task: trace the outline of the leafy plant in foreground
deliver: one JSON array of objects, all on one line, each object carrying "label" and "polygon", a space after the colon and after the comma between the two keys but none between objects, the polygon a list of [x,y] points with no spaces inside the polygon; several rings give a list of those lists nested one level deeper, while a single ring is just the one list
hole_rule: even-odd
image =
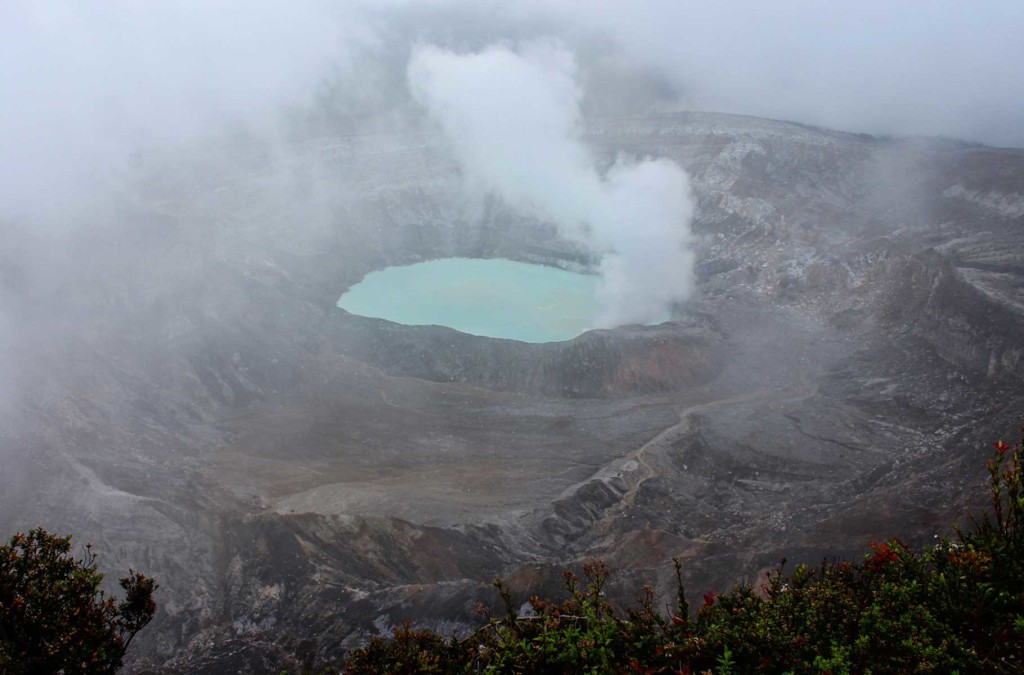
[{"label": "leafy plant in foreground", "polygon": [[60,537],[35,528],[26,534],[15,534],[7,545],[0,546],[0,673],[114,673],[121,665],[123,657],[134,636],[149,623],[156,609],[153,593],[157,586],[154,580],[134,571],[119,581],[125,595],[120,602],[99,590],[104,575],[97,570],[96,558],[88,545],[81,560],[70,557],[71,537]]}]

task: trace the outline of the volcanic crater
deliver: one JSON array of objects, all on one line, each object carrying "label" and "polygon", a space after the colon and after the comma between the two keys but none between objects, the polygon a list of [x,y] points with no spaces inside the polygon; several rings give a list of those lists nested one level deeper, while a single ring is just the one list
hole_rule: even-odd
[{"label": "volcanic crater", "polygon": [[[562,567],[600,556],[616,571],[609,596],[628,602],[643,581],[667,598],[673,593],[672,556],[684,558],[685,582],[694,595],[750,577],[784,557],[797,561],[860,552],[868,539],[899,535],[914,543],[929,540],[970,508],[983,448],[1021,406],[1024,333],[1024,152],[940,141],[879,139],[775,121],[705,112],[589,120],[583,138],[605,165],[620,153],[673,159],[689,172],[697,202],[697,291],[665,324],[589,331],[569,341],[533,344],[355,316],[335,307],[339,292],[375,269],[445,257],[497,258],[583,269],[594,264],[591,254],[559,236],[552,224],[520,215],[497,200],[466,201],[458,166],[439,140],[427,134],[326,138],[296,148],[296,179],[281,191],[266,190],[267,177],[284,169],[256,150],[245,164],[226,166],[215,150],[191,157],[189,187],[167,180],[160,163],[141,171],[115,225],[95,236],[112,257],[144,227],[145,244],[107,280],[86,262],[69,266],[66,285],[39,289],[19,273],[18,252],[44,245],[28,232],[10,233],[19,246],[0,251],[0,288],[21,321],[34,322],[33,306],[64,308],[77,319],[75,341],[30,345],[48,358],[25,359],[16,373],[26,392],[6,438],[26,469],[3,478],[0,504],[6,530],[46,523],[95,543],[109,569],[141,568],[161,580],[160,615],[139,638],[133,668],[183,672],[260,671],[338,662],[343,650],[408,618],[443,633],[470,629],[475,602],[493,602],[492,578],[507,577],[517,598],[557,592]],[[303,221],[302,236],[282,226]]]}]

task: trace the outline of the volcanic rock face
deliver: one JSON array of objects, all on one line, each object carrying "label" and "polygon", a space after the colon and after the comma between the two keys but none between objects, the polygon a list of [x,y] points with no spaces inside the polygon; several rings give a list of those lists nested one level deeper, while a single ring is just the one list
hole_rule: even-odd
[{"label": "volcanic rock face", "polygon": [[333,340],[340,350],[388,373],[440,381],[474,382],[498,389],[509,389],[568,398],[593,398],[673,391],[709,382],[722,367],[721,336],[698,317],[688,317],[687,323],[650,327],[637,326],[615,330],[594,330],[568,342],[534,344],[466,335],[450,329],[435,327],[407,327],[380,320],[339,315]]},{"label": "volcanic rock face", "polygon": [[[772,121],[713,114],[678,114],[592,121],[584,139],[608,165],[619,152],[671,158],[689,171],[699,205],[698,295],[663,326],[594,331],[566,343],[532,345],[350,316],[333,306],[342,291],[372,269],[442,256],[500,256],[581,270],[594,262],[548,224],[463,195],[457,168],[438,140],[428,136],[328,138],[281,153],[250,147],[232,164],[216,151],[151,161],[129,180],[122,201],[64,250],[26,229],[8,228],[0,255],[0,299],[5,319],[25,329],[0,334],[17,393],[0,399],[5,425],[0,521],[5,532],[40,524],[94,543],[111,573],[133,566],[159,578],[160,615],[133,646],[135,666],[209,672],[297,669],[338,659],[345,648],[408,618],[446,633],[471,626],[475,602],[492,600],[491,578],[506,576],[519,596],[557,591],[558,570],[583,558],[603,556],[618,573],[609,593],[628,600],[643,579],[670,593],[670,557],[683,556],[689,590],[720,589],[773,563],[860,551],[868,539],[896,535],[922,542],[961,516],[977,490],[984,447],[1014,424],[1024,396],[1024,152],[933,141],[882,140]],[[24,262],[41,258],[66,271],[55,281]]]}]

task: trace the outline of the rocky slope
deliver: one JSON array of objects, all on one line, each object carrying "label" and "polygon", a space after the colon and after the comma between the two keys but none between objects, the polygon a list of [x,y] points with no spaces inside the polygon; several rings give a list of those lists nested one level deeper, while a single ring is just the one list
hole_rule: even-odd
[{"label": "rocky slope", "polygon": [[868,539],[895,534],[923,542],[961,516],[976,493],[985,446],[1020,422],[1024,297],[1024,152],[926,140],[879,139],[745,117],[692,113],[591,121],[584,138],[604,164],[622,152],[671,158],[688,169],[698,203],[699,292],[667,325],[591,332],[565,344],[529,345],[352,317],[333,307],[342,290],[372,269],[444,255],[501,256],[577,268],[592,262],[551,226],[462,194],[457,165],[430,135],[325,139],[285,148],[246,145],[151,159],[127,177],[118,202],[60,245],[28,229],[9,225],[0,259],[0,299],[7,322],[4,366],[15,392],[5,396],[0,524],[6,532],[39,524],[94,542],[111,573],[131,566],[159,577],[161,612],[135,648],[133,668],[188,672],[260,672],[336,661],[345,647],[409,618],[442,631],[467,629],[477,601],[493,601],[489,581],[501,574],[523,595],[556,591],[561,567],[597,555],[621,571],[609,592],[628,600],[642,579],[671,592],[669,558],[685,557],[688,589],[720,588],[777,562],[861,551]]}]

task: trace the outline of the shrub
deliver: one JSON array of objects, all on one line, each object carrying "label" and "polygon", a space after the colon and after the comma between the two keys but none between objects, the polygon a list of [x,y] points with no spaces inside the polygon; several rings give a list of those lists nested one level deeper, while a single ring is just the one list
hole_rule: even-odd
[{"label": "shrub", "polygon": [[12,536],[9,544],[0,547],[0,673],[112,673],[117,670],[132,639],[151,619],[156,609],[153,593],[157,586],[153,580],[133,571],[119,581],[126,596],[119,602],[98,589],[104,577],[97,569],[96,557],[87,545],[82,560],[70,557],[71,537],[54,536],[41,528]]}]

